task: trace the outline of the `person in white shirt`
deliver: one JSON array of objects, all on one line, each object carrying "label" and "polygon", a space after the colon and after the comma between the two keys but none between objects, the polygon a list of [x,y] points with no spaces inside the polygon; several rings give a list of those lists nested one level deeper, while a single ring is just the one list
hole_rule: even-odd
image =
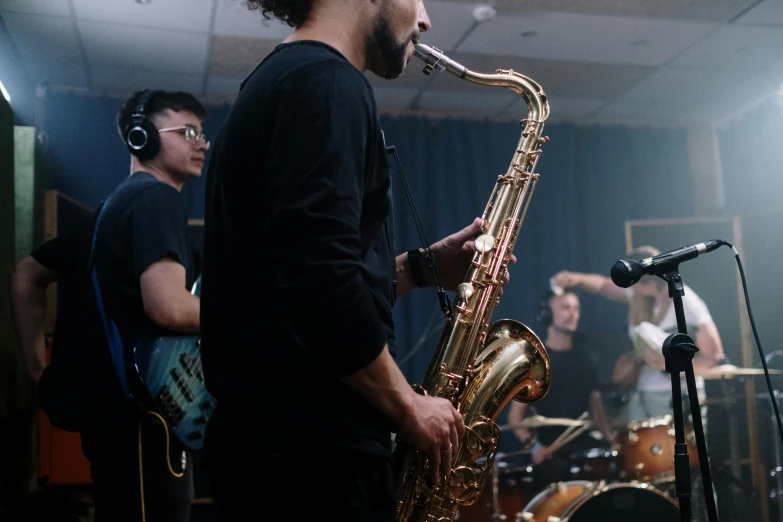
[{"label": "person in white shirt", "polygon": [[[631,391],[626,411],[626,422],[641,420],[673,413],[672,404],[671,375],[665,372],[665,362],[661,349],[662,342],[668,335],[678,332],[673,301],[669,296],[666,282],[656,276],[645,276],[635,285],[626,289],[618,287],[607,277],[596,274],[562,271],[553,276],[552,283],[562,288],[575,287],[611,300],[629,303],[628,320],[629,335],[634,342],[634,352],[621,355],[616,362],[613,373],[613,382],[617,387]],[[693,358],[693,367],[696,372],[715,366],[723,357],[724,353],[719,333],[706,304],[689,286],[685,285],[682,300],[688,334],[700,350]],[[629,256],[640,259],[661,254],[652,246],[642,246],[631,252]],[[697,391],[700,398],[704,398],[704,378],[697,377]],[[683,396],[687,393],[683,372]]]}]

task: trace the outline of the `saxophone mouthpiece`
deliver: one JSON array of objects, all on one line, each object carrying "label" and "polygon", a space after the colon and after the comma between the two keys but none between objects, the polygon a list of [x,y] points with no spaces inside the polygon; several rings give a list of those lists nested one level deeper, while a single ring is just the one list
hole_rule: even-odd
[{"label": "saxophone mouthpiece", "polygon": [[437,69],[441,71],[446,71],[462,79],[466,76],[467,70],[464,66],[452,60],[443,54],[439,49],[419,43],[415,43],[415,56],[425,62],[425,66],[423,70],[424,74],[429,75],[433,69]]}]

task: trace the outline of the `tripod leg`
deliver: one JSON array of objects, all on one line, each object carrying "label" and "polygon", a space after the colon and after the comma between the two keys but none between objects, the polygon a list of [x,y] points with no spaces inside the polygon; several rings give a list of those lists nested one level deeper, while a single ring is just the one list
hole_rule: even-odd
[{"label": "tripod leg", "polygon": [[686,443],[685,445],[682,399],[680,377],[679,372],[671,371],[672,393],[672,403],[674,416],[675,432],[674,464],[675,468],[675,489],[679,504],[681,522],[689,522],[692,520],[691,503],[691,497],[690,470]]},{"label": "tripod leg", "polygon": [[694,431],[696,438],[702,482],[709,521],[711,522],[717,522],[717,514],[709,463],[701,416],[700,407],[698,403],[698,399],[694,373],[692,363],[685,368],[688,395],[690,402]]}]

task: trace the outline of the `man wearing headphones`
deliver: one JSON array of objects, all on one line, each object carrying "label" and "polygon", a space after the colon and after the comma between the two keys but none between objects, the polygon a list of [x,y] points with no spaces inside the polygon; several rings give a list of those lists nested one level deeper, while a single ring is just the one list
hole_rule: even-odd
[{"label": "man wearing headphones", "polygon": [[[11,291],[15,325],[31,379],[39,384],[40,403],[56,427],[81,433],[83,451],[90,462],[95,488],[95,521],[187,522],[193,497],[192,458],[182,445],[168,436],[162,425],[131,401],[120,384],[119,373],[111,357],[91,275],[94,267],[105,316],[114,322],[126,362],[132,349],[140,340],[200,331],[199,298],[188,292],[197,277],[196,260],[187,239],[187,219],[181,190],[184,184],[199,177],[209,145],[201,130],[205,109],[195,97],[185,92],[139,91],[128,99],[117,115],[117,129],[130,153],[130,174],[85,223],[41,246],[17,264],[12,275]],[[57,323],[51,364],[44,367],[44,307],[46,287],[53,282],[59,282]]]},{"label": "man wearing headphones", "polygon": [[[582,337],[577,332],[580,315],[580,304],[578,296],[571,290],[566,290],[559,295],[549,290],[542,298],[538,321],[548,328],[544,343],[550,358],[552,373],[552,385],[547,395],[530,408],[543,417],[577,419],[585,412],[589,412],[592,422],[610,445],[614,442],[614,433],[604,409],[599,389],[598,372]],[[588,429],[563,446],[562,450],[556,447],[549,448],[565,428],[559,427],[539,427],[536,438],[527,428],[516,428],[513,433],[523,443],[532,444],[531,459],[536,468],[536,480],[544,484],[568,480],[571,466],[569,454],[575,451],[583,451],[596,446],[596,441],[590,437]],[[524,419],[528,404],[512,401],[509,409],[508,420],[510,425],[518,424]]]}]

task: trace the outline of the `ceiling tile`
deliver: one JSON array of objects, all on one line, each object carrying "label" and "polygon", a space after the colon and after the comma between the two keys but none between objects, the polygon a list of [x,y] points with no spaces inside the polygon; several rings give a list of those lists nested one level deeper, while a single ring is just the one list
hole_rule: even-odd
[{"label": "ceiling tile", "polygon": [[175,0],[155,1],[145,4],[141,4],[131,0],[73,0],[76,16],[80,19],[150,27],[174,29],[197,32],[209,32],[214,0]]},{"label": "ceiling tile", "polygon": [[26,63],[41,62],[50,63],[54,62],[69,63],[81,63],[82,59],[80,54],[77,36],[70,18],[7,12],[3,14],[3,20],[13,41]]},{"label": "ceiling tile", "polygon": [[783,2],[780,0],[764,0],[735,21],[735,24],[776,24],[783,25]]},{"label": "ceiling tile", "polygon": [[780,59],[783,42],[783,27],[765,27],[737,26],[733,25],[724,27],[695,45],[671,63],[672,66],[688,67],[710,69],[728,69],[752,71],[759,71]]},{"label": "ceiling tile", "polygon": [[420,104],[420,108],[433,111],[441,111],[456,115],[465,114],[474,114],[490,118],[495,117],[499,114],[506,111],[507,107],[514,102],[514,94],[510,92],[506,93],[501,92],[493,93],[488,92],[448,91],[428,91],[423,94]]},{"label": "ceiling tile", "polygon": [[118,94],[126,97],[131,95],[135,90],[144,89],[179,90],[193,93],[198,97],[202,90],[204,78],[200,75],[179,74],[171,72],[154,72],[143,70],[138,70],[116,67],[93,66],[91,70],[93,83],[95,90],[108,94]]},{"label": "ceiling tile", "polygon": [[453,58],[463,65],[477,72],[492,73],[498,68],[511,69],[527,76],[541,85],[548,96],[555,96],[587,99],[594,98],[613,98],[625,93],[655,71],[655,68],[649,67],[615,64],[604,64],[534,59],[506,56],[495,56],[466,53],[459,53]]},{"label": "ceiling tile", "polygon": [[465,52],[531,57],[542,59],[653,66],[662,64],[713,30],[715,25],[669,20],[662,20],[538,12],[528,16],[498,17],[479,26],[466,40],[459,50]]},{"label": "ceiling tile", "polygon": [[652,101],[642,101],[620,100],[609,104],[593,115],[590,121],[618,123],[659,123],[674,126],[679,125],[684,116],[693,108],[685,103],[667,103]]},{"label": "ceiling tile", "polygon": [[41,82],[45,82],[53,86],[64,86],[83,89],[88,87],[87,78],[84,65],[79,63],[46,62],[38,61],[33,62],[28,62],[27,66],[32,80],[36,83]]},{"label": "ceiling tile", "polygon": [[153,29],[88,21],[78,21],[89,62],[95,65],[154,71],[168,71],[176,73],[204,74],[207,63],[207,51],[209,38],[206,34],[188,33],[159,29]]},{"label": "ceiling tile", "polygon": [[[606,103],[605,100],[585,98],[557,97],[549,97],[550,110],[550,114],[547,122],[566,121],[581,121],[586,119],[593,114],[602,106]],[[510,109],[509,114],[514,116],[518,119],[525,118],[527,113],[524,101]]]},{"label": "ceiling tile", "polygon": [[68,5],[68,0],[3,0],[0,3],[0,12],[9,11],[60,16],[70,16],[70,11]]},{"label": "ceiling tile", "polygon": [[212,41],[209,73],[220,76],[247,76],[280,42],[276,40],[269,40],[258,38],[227,36],[213,36]]},{"label": "ceiling tile", "polygon": [[235,97],[239,91],[239,89],[244,77],[209,76],[207,79],[207,95],[212,96],[228,96]]},{"label": "ceiling tile", "polygon": [[691,109],[727,90],[735,88],[743,83],[748,78],[742,73],[731,71],[716,71],[663,68],[652,75],[630,91],[624,98],[628,101],[639,103],[656,102],[688,105]]},{"label": "ceiling tile", "polygon": [[474,23],[473,12],[475,4],[465,4],[435,0],[425,0],[424,4],[433,27],[421,36],[421,42],[439,49],[448,54],[459,40]]},{"label": "ceiling tile", "polygon": [[221,35],[265,38],[265,39],[281,41],[293,32],[292,28],[276,19],[265,20],[260,11],[256,10],[248,10],[244,2],[236,1],[218,0],[215,23],[212,34]]},{"label": "ceiling tile", "polygon": [[[753,4],[756,0],[612,0],[526,0],[522,3],[517,0],[497,0],[493,3],[500,13],[522,14],[538,11],[555,11],[588,14],[685,20],[715,22],[725,22],[747,7]],[[472,2],[472,0],[455,0],[459,2]]]}]

